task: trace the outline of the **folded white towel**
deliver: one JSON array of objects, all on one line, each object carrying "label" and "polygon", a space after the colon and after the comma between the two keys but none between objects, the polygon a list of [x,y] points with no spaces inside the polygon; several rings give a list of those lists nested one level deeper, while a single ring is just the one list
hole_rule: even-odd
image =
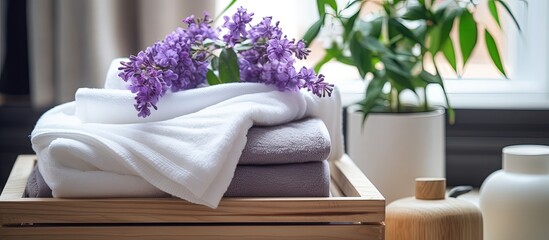
[{"label": "folded white towel", "polygon": [[336,89],[331,98],[319,98],[307,92],[283,93],[258,83],[232,83],[168,94],[158,102],[159,111],[153,111],[151,117],[144,119],[138,118],[133,108],[133,94],[128,90],[102,89],[78,89],[76,101],[58,106],[47,112],[41,117],[31,135],[31,141],[39,159],[38,163],[45,180],[52,189],[53,197],[127,197],[160,196],[165,192],[195,203],[216,207],[230,183],[245,143],[248,129],[253,125],[278,125],[309,116],[321,118],[329,130],[332,146],[329,159],[338,159],[343,153],[341,130],[340,98]]}]

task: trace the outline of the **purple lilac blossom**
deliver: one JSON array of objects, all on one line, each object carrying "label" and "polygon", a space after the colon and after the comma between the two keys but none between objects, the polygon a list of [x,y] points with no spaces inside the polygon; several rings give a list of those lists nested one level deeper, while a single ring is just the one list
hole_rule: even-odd
[{"label": "purple lilac blossom", "polygon": [[125,81],[130,81],[129,89],[136,94],[134,106],[138,112],[138,116],[142,117],[146,117],[150,115],[150,107],[157,109],[156,105],[159,100],[169,89],[174,92],[182,90],[195,88],[200,85],[205,83],[207,69],[209,62],[205,54],[198,53],[193,59],[192,54],[192,45],[197,43],[201,44],[204,39],[215,39],[218,35],[217,31],[210,26],[211,19],[206,12],[204,19],[195,19],[193,15],[182,21],[188,25],[187,29],[178,28],[173,32],[166,36],[164,40],[156,43],[144,51],[139,52],[136,56],[131,56],[128,62],[121,62],[122,66],[118,69],[123,71],[118,75]]},{"label": "purple lilac blossom", "polygon": [[[213,50],[223,48],[222,45],[206,45],[205,40],[219,41],[219,30],[211,27],[212,20],[206,12],[203,19],[192,16],[185,18],[182,22],[187,24],[187,29],[179,28],[165,37],[165,39],[130,57],[128,62],[121,62],[120,72],[119,76],[125,81],[129,82],[129,89],[136,94],[134,106],[138,112],[138,117],[148,117],[151,113],[150,108],[157,109],[157,104],[160,98],[169,90],[173,92],[195,88],[205,84],[206,76],[213,54]],[[316,75],[313,69],[303,67],[298,73],[294,67],[295,59],[306,59],[310,51],[302,40],[289,40],[286,36],[282,37],[282,30],[277,21],[273,26],[271,17],[264,17],[260,23],[253,26],[249,25],[253,18],[254,13],[248,13],[245,8],[240,7],[232,17],[224,16],[225,22],[222,26],[228,31],[222,38],[226,46],[231,48],[239,44],[251,44],[251,48],[237,51],[241,82],[256,82],[276,86],[278,90],[296,92],[303,87],[319,97],[330,96],[335,85],[324,82],[324,75]]]},{"label": "purple lilac blossom", "polygon": [[252,27],[249,31],[249,36],[253,43],[255,43],[261,39],[265,40],[266,39],[280,39],[282,35],[282,30],[278,27],[280,22],[276,22],[275,26],[271,25],[272,17],[264,17],[262,21],[258,24]]},{"label": "purple lilac blossom", "polygon": [[236,13],[230,19],[228,16],[224,16],[225,23],[222,25],[230,31],[225,35],[224,34],[223,39],[231,48],[237,43],[241,41],[242,39],[247,37],[248,33],[246,30],[246,25],[252,21],[253,17],[253,13],[248,14],[246,9],[242,7],[239,7]]}]

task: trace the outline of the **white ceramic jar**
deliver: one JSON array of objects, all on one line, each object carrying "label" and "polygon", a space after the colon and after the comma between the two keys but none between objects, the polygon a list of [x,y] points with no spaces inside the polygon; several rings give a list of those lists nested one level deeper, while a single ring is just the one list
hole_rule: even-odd
[{"label": "white ceramic jar", "polygon": [[480,205],[484,219],[484,240],[515,240],[519,239],[538,240],[549,240],[549,146],[535,145],[517,145],[503,148],[503,169],[492,173],[483,183],[480,190]]},{"label": "white ceramic jar", "polygon": [[436,177],[441,178],[445,176],[445,119],[444,110],[440,109],[428,112],[412,113],[370,113],[363,123],[363,114],[356,111],[356,106],[352,106],[348,108],[347,123],[347,152],[357,165],[382,194],[386,200],[386,205],[398,199],[414,195],[414,183],[416,178],[423,177]]}]

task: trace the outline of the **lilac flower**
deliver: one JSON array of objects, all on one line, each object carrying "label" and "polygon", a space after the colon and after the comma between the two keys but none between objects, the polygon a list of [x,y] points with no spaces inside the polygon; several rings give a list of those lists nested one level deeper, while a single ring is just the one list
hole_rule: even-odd
[{"label": "lilac flower", "polygon": [[267,45],[267,50],[268,58],[272,61],[288,61],[292,60],[292,53],[293,43],[288,40],[289,39],[284,38],[282,39],[272,39],[268,41]]},{"label": "lilac flower", "polygon": [[252,27],[249,32],[249,36],[252,41],[254,43],[261,39],[280,39],[282,35],[282,30],[278,27],[280,22],[276,22],[275,26],[271,25],[272,17],[264,17],[262,21],[258,24]]},{"label": "lilac flower", "polygon": [[299,40],[292,48],[292,50],[295,54],[298,59],[306,59],[308,55],[310,52],[310,50],[306,48],[306,45],[304,41],[303,40]]},{"label": "lilac flower", "polygon": [[238,7],[237,13],[235,13],[231,19],[227,16],[224,16],[225,23],[222,25],[230,31],[222,38],[227,42],[229,46],[233,46],[240,41],[240,40],[248,35],[248,33],[246,30],[246,24],[252,21],[253,13],[248,14],[246,9],[242,7]]},{"label": "lilac flower", "polygon": [[218,35],[217,31],[210,26],[213,21],[207,12],[204,12],[204,19],[195,19],[194,15],[192,15],[183,20],[183,22],[188,24],[187,35],[188,40],[192,43],[197,42],[201,42],[207,39],[217,39]]},{"label": "lilac flower", "polygon": [[122,66],[118,69],[123,71],[118,75],[125,81],[130,81],[129,87],[132,92],[137,94],[135,98],[136,102],[135,107],[138,112],[138,116],[143,117],[150,115],[150,108],[157,109],[156,105],[159,100],[169,89],[174,92],[182,90],[195,88],[205,82],[207,69],[209,63],[204,54],[197,53],[195,58],[192,58],[192,44],[202,41],[207,38],[217,38],[218,33],[209,26],[211,20],[207,14],[206,14],[203,20],[194,18],[194,16],[188,17],[183,21],[189,25],[187,29],[179,28],[165,37],[165,39],[156,43],[144,51],[139,52],[136,56],[131,56],[128,62],[121,62]]},{"label": "lilac flower", "polygon": [[305,83],[301,86],[319,97],[325,97],[326,95],[331,96],[333,89],[334,85],[324,82],[324,77],[322,74],[316,75],[313,69],[308,69],[305,67],[303,67],[298,74],[298,78],[302,79]]},{"label": "lilac flower", "polygon": [[[211,27],[212,20],[206,12],[203,18],[187,17],[182,22],[188,25],[186,29],[178,28],[163,39],[135,55],[130,56],[129,61],[121,63],[119,76],[125,81],[129,83],[129,88],[135,95],[135,108],[138,112],[138,117],[148,117],[151,113],[151,108],[156,110],[159,99],[169,90],[173,92],[195,88],[205,84],[207,72],[215,50],[226,48],[233,48],[237,54],[237,62],[240,74],[240,81],[249,82],[256,82],[276,86],[278,90],[296,92],[303,87],[320,97],[330,96],[335,85],[324,82],[324,75],[316,75],[313,69],[302,68],[298,73],[294,67],[295,59],[305,59],[310,52],[303,41],[288,40],[286,36],[282,37],[282,30],[277,21],[273,26],[271,17],[264,17],[261,22],[247,30],[254,14],[241,7],[232,17],[224,17],[225,21],[223,26],[228,32],[220,38],[219,30]],[[218,44],[222,38],[225,44]]]}]

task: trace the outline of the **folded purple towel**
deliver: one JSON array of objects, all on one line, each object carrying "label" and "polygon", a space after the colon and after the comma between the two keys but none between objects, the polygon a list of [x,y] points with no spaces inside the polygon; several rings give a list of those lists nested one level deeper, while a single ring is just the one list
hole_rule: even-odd
[{"label": "folded purple towel", "polygon": [[[318,162],[312,162],[291,164],[271,165],[241,165],[237,166],[233,179],[228,189],[224,195],[228,197],[325,197],[329,196],[329,185],[330,175],[328,162],[325,160]],[[28,180],[25,196],[33,198],[41,198],[52,197],[51,190],[43,179],[38,168],[36,166]]]},{"label": "folded purple towel", "polygon": [[262,127],[254,126],[248,131],[247,138],[247,143],[243,151],[239,161],[240,165],[282,164],[325,160],[329,156],[331,143],[328,131],[322,120],[318,119],[309,118],[282,125],[269,127]]}]

